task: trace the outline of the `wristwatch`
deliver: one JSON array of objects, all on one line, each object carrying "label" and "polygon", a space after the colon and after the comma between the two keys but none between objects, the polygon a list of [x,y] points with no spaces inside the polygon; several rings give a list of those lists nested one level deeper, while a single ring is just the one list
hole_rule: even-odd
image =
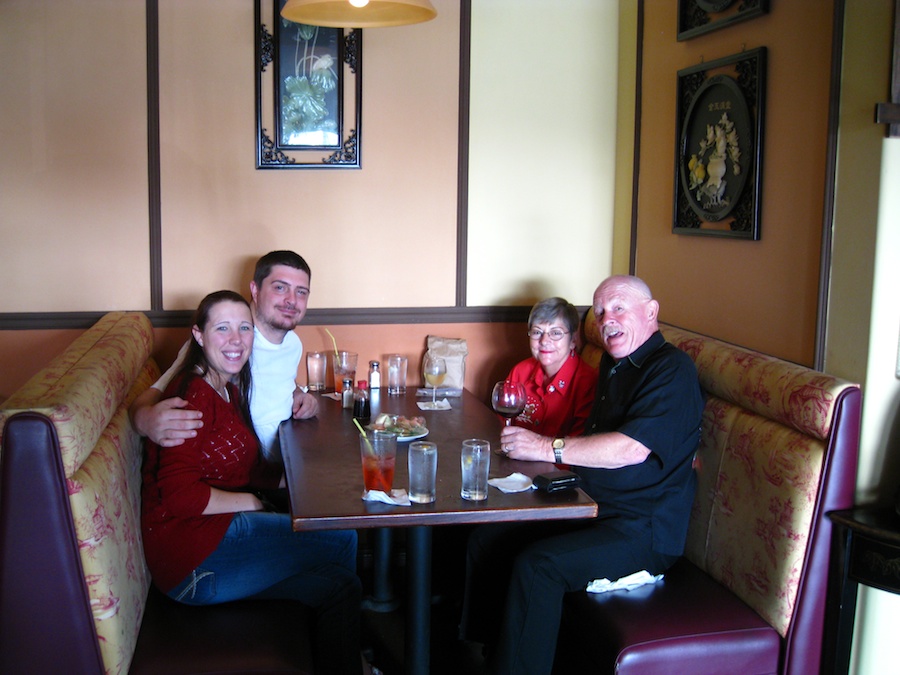
[{"label": "wristwatch", "polygon": [[552,446],[556,463],[563,463],[562,453],[565,446],[565,438],[557,438],[552,441]]}]

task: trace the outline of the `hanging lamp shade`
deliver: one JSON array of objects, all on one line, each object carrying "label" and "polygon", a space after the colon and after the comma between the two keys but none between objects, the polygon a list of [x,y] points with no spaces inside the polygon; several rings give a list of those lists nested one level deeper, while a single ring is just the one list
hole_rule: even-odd
[{"label": "hanging lamp shade", "polygon": [[367,28],[397,26],[424,22],[435,18],[437,12],[428,0],[288,0],[282,10],[281,15],[285,20],[309,25],[342,28]]}]

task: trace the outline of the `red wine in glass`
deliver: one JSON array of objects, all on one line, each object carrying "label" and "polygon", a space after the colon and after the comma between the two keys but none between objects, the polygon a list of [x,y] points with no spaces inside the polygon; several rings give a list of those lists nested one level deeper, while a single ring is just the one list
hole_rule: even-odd
[{"label": "red wine in glass", "polygon": [[526,402],[526,395],[524,387],[521,383],[506,380],[496,383],[493,389],[491,401],[494,411],[506,418],[506,426],[511,425],[511,419],[521,414],[524,410]]}]

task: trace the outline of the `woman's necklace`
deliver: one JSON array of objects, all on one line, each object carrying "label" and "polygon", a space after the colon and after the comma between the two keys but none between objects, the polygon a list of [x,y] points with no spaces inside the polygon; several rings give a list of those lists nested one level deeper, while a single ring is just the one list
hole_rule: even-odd
[{"label": "woman's necklace", "polygon": [[230,403],[230,396],[228,391],[227,384],[223,385],[220,389],[213,382],[208,372],[203,378],[213,389],[218,395],[226,401]]}]

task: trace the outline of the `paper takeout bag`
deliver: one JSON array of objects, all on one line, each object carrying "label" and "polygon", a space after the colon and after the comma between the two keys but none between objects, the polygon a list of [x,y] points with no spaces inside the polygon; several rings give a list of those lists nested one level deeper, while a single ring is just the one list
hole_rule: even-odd
[{"label": "paper takeout bag", "polygon": [[428,335],[427,340],[427,348],[432,354],[444,358],[447,368],[447,374],[441,387],[451,389],[464,389],[465,362],[468,351],[466,340],[459,338],[450,338]]}]

